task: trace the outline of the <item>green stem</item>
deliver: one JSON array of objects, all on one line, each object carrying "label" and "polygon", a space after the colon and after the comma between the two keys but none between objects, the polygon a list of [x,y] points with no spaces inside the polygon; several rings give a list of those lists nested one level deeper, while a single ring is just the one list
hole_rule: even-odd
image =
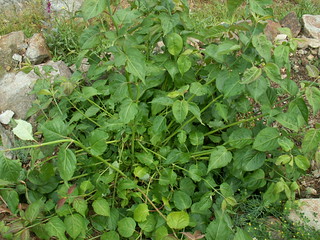
[{"label": "green stem", "polygon": [[[166,145],[169,142],[171,138],[175,136],[180,130],[184,128],[184,127],[195,119],[197,118],[194,116],[192,117],[188,120],[186,121],[177,129],[170,135],[164,140],[164,144],[162,145]],[[200,111],[200,113],[202,113],[208,109],[211,105],[219,99],[223,97],[223,95],[221,95],[215,98]]]},{"label": "green stem", "polygon": [[24,146],[8,149],[4,150],[0,150],[0,152],[15,151],[24,149],[37,148],[45,146],[53,145],[63,143],[69,142],[70,143],[74,142],[74,140],[69,138],[68,139],[64,139],[48,142],[34,145]]},{"label": "green stem", "polygon": [[97,126],[101,128],[102,126],[96,122],[92,119],[86,116],[81,110],[77,108],[75,104],[67,98],[68,102],[82,115],[87,119],[93,123]]},{"label": "green stem", "polygon": [[248,119],[245,119],[232,123],[220,128],[214,130],[206,133],[206,134],[203,135],[206,136],[207,136],[215,133],[228,128],[233,126],[238,125],[242,123],[249,122],[255,120],[264,116],[268,114],[260,114],[262,115],[255,116]]}]

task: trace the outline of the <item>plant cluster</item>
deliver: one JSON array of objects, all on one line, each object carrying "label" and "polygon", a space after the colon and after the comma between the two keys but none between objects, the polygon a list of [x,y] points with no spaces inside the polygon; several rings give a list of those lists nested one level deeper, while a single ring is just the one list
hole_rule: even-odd
[{"label": "plant cluster", "polygon": [[[296,181],[309,167],[311,159],[319,158],[320,129],[311,127],[302,137],[302,145],[294,141],[299,130],[307,125],[309,111],[305,97],[315,114],[320,110],[320,91],[311,83],[300,90],[294,81],[290,80],[289,53],[297,48],[294,40],[275,45],[269,41],[263,33],[266,18],[271,15],[270,0],[249,0],[246,7],[251,14],[250,21],[221,25],[208,29],[205,35],[197,34],[192,27],[186,0],[133,0],[128,8],[114,8],[109,0],[85,0],[82,10],[83,18],[89,20],[106,14],[111,22],[97,21],[84,30],[79,40],[81,46],[76,65],[80,67],[83,57],[88,59],[90,66],[88,73],[76,71],[70,79],[51,79],[48,74],[51,70],[47,68],[45,73],[36,72],[43,77],[37,81],[34,89],[37,99],[29,114],[38,114],[38,131],[33,135],[31,125],[19,119],[13,131],[20,139],[34,141],[33,145],[10,150],[29,149],[29,159],[8,160],[0,152],[0,198],[8,207],[15,221],[1,221],[0,233],[8,239],[19,237],[26,240],[32,233],[41,239],[55,237],[59,239],[209,239],[252,239],[241,225],[235,226],[232,219],[240,213],[238,207],[260,193],[263,207],[267,207],[280,201],[292,202],[299,187]],[[228,1],[229,13],[234,12],[243,1]],[[290,36],[289,29],[281,29]]]}]

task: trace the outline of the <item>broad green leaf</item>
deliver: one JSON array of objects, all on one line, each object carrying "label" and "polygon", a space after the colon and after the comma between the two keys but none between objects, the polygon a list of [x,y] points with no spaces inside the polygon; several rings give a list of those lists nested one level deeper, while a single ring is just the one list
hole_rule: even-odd
[{"label": "broad green leaf", "polygon": [[95,200],[92,204],[93,208],[95,212],[96,213],[103,216],[108,216],[106,217],[110,216],[110,208],[109,204],[107,200],[102,198],[99,198]]},{"label": "broad green leaf", "polygon": [[303,99],[299,98],[297,98],[289,104],[289,107],[286,113],[282,113],[277,116],[276,115],[276,120],[283,125],[283,126],[293,130],[293,131],[297,131],[308,122],[308,109]]},{"label": "broad green leaf", "polygon": [[66,235],[65,237],[66,226],[63,222],[59,217],[56,216],[52,218],[45,224],[45,228],[50,237],[56,237],[60,240],[67,240]]},{"label": "broad green leaf", "polygon": [[152,216],[150,213],[150,216],[149,214],[144,222],[142,222],[138,223],[139,227],[144,231],[147,232],[151,232],[155,229],[156,223],[156,219],[153,214]]},{"label": "broad green leaf", "polygon": [[8,159],[4,156],[3,152],[0,152],[0,179],[6,181],[12,182],[16,182],[18,179],[22,170],[20,161],[18,160]]},{"label": "broad green leaf", "polygon": [[183,45],[183,40],[179,34],[175,33],[170,33],[172,34],[168,34],[166,38],[166,45],[170,54],[175,56],[180,55],[178,54],[182,51]]},{"label": "broad green leaf", "polygon": [[265,72],[267,76],[270,80],[275,82],[278,83],[282,80],[281,78],[280,69],[276,64],[272,63],[267,63],[264,67],[263,69]]},{"label": "broad green leaf", "polygon": [[157,104],[165,106],[172,106],[174,101],[173,102],[172,98],[168,97],[156,97],[150,102],[153,104]]},{"label": "broad green leaf", "polygon": [[17,212],[19,203],[20,202],[18,193],[15,191],[11,189],[3,189],[5,190],[0,190],[0,195],[3,199],[11,212],[15,214]]},{"label": "broad green leaf", "polygon": [[232,147],[240,149],[252,143],[253,141],[252,132],[250,129],[244,128],[239,128],[232,132],[230,135],[227,143]]},{"label": "broad green leaf", "polygon": [[204,134],[201,132],[197,131],[195,132],[191,132],[189,135],[190,143],[195,146],[198,146],[203,144],[204,140]]},{"label": "broad green leaf", "polygon": [[288,113],[282,113],[277,116],[276,115],[276,120],[285,127],[290,129],[296,132],[299,130],[300,126],[298,124],[297,120],[297,116],[293,113],[294,114],[290,113],[286,112]]},{"label": "broad green leaf", "polygon": [[25,217],[28,222],[31,223],[36,220],[36,219],[39,215],[42,209],[43,205],[43,204],[42,200],[38,200],[30,204],[25,212]]},{"label": "broad green leaf", "polygon": [[261,68],[258,68],[254,66],[250,68],[245,71],[242,78],[240,83],[243,84],[247,84],[251,83],[255,81],[261,76],[262,72]]},{"label": "broad green leaf", "polygon": [[135,167],[133,172],[135,176],[142,180],[148,180],[150,177],[149,173],[149,169],[145,167],[144,167],[139,166]]},{"label": "broad green leaf", "polygon": [[[262,16],[266,16],[271,15],[270,12],[267,11],[267,9],[265,9],[265,4],[261,4],[264,2],[260,0],[249,0],[250,8],[251,11]],[[270,4],[272,3],[271,1]]]},{"label": "broad green leaf", "polygon": [[285,66],[289,63],[289,48],[288,46],[280,45],[274,49],[274,55],[275,63],[281,68]]},{"label": "broad green leaf", "polygon": [[315,78],[319,77],[320,72],[318,68],[316,66],[307,64],[306,67],[307,71],[309,76]]},{"label": "broad green leaf", "polygon": [[241,84],[239,74],[235,71],[221,71],[217,77],[216,82],[217,89],[222,93],[223,93],[225,98],[227,98],[239,95],[244,91],[245,87],[245,85]]},{"label": "broad green leaf", "polygon": [[181,55],[178,59],[177,61],[178,67],[179,70],[182,75],[185,73],[191,68],[192,64],[190,59],[189,56],[183,55]]},{"label": "broad green leaf", "polygon": [[64,222],[65,226],[67,226],[66,228],[66,232],[74,239],[76,239],[79,234],[84,230],[85,222],[84,218],[79,214],[75,213],[76,214],[69,215],[65,217]]},{"label": "broad green leaf", "polygon": [[194,203],[191,208],[191,212],[193,213],[197,213],[205,215],[209,210],[212,206],[213,203],[212,198],[212,193],[209,192],[209,193],[204,194],[201,198],[199,202]]},{"label": "broad green leaf", "polygon": [[[91,26],[84,30],[80,36],[79,41],[80,46],[81,44],[81,49],[83,50],[87,50],[93,48],[94,48],[100,44],[101,40],[100,30],[98,26]],[[80,61],[78,64],[77,62],[77,68],[79,68],[81,63]]]},{"label": "broad green leaf", "polygon": [[148,205],[144,203],[141,203],[143,204],[140,204],[135,208],[134,213],[134,219],[135,221],[141,223],[139,222],[143,222],[146,221],[147,217],[149,214],[149,212]]},{"label": "broad green leaf", "polygon": [[207,86],[205,85],[200,84],[202,83],[196,82],[192,82],[191,85],[190,89],[190,93],[195,94],[197,96],[201,96],[205,95],[209,93],[209,90]]},{"label": "broad green leaf", "polygon": [[227,122],[228,120],[228,115],[229,117],[228,110],[228,106],[224,104],[218,103],[215,104],[215,109],[220,117]]},{"label": "broad green leaf", "polygon": [[320,143],[320,129],[316,129],[312,128],[313,129],[309,129],[305,135],[302,142],[302,152],[305,154],[313,151],[319,147]]},{"label": "broad green leaf", "polygon": [[202,125],[203,123],[201,117],[201,111],[198,105],[192,102],[190,103],[189,104],[189,110],[196,118]]},{"label": "broad green leaf", "polygon": [[119,116],[121,121],[126,124],[133,120],[137,114],[138,112],[138,105],[137,103],[132,101],[132,99],[127,99],[125,100],[124,100],[120,108]]},{"label": "broad green leaf", "polygon": [[238,50],[241,48],[236,41],[228,40],[224,40],[224,41],[219,44],[220,45],[212,44],[206,47],[205,52],[205,53],[216,61],[220,63],[223,63],[225,59],[226,55],[228,55],[228,54]]},{"label": "broad green leaf", "polygon": [[256,50],[259,54],[260,56],[264,58],[266,62],[270,62],[271,58],[271,49],[273,45],[272,44],[267,38],[264,34],[260,34],[258,35],[254,35],[252,39],[252,43]]},{"label": "broad green leaf", "polygon": [[136,224],[136,223],[133,218],[127,217],[122,219],[117,223],[118,229],[118,231],[121,236],[125,238],[128,238],[132,236],[135,230]]},{"label": "broad green leaf", "polygon": [[163,132],[167,130],[167,122],[166,124],[167,119],[165,117],[161,116],[157,116],[153,119],[152,124],[152,125],[150,129],[153,133],[154,134]]},{"label": "broad green leaf", "polygon": [[57,164],[60,175],[63,180],[67,182],[68,181],[71,179],[75,171],[77,166],[76,167],[77,161],[76,156],[72,150],[65,148],[68,146],[66,145],[62,145],[60,149],[57,156],[58,162],[58,164]]},{"label": "broad green leaf", "polygon": [[260,131],[256,137],[254,142],[253,144],[253,148],[259,151],[263,151],[262,152],[275,150],[279,145],[277,140],[279,136],[279,133],[277,129],[275,128],[270,127],[266,127]]},{"label": "broad green leaf", "polygon": [[229,15],[232,15],[235,11],[244,1],[245,0],[227,0],[227,4],[228,12]]},{"label": "broad green leaf", "polygon": [[97,129],[92,132],[91,132],[89,137],[88,140],[90,148],[90,152],[94,155],[98,156],[103,154],[107,148],[106,139],[108,138],[108,134],[101,130]]},{"label": "broad green leaf", "polygon": [[144,152],[140,153],[135,153],[135,157],[137,157],[137,159],[138,159],[140,163],[147,165],[145,166],[150,166],[152,165],[154,161],[152,153],[148,152]]},{"label": "broad green leaf", "polygon": [[247,85],[246,86],[247,90],[252,98],[256,100],[257,101],[259,101],[259,98],[265,94],[266,94],[267,91],[269,87],[269,80],[267,79],[262,76],[260,76],[257,80]]},{"label": "broad green leaf", "polygon": [[19,138],[22,140],[36,140],[33,137],[32,129],[32,125],[28,122],[20,119],[21,120],[15,120],[15,121],[17,124],[17,126],[12,129],[13,133]]},{"label": "broad green leaf", "polygon": [[206,235],[205,235],[207,240],[216,240],[229,239],[233,236],[233,232],[230,226],[229,217],[224,212],[215,215],[215,220],[211,221],[211,223],[207,226],[206,231]]},{"label": "broad green leaf", "polygon": [[294,157],[294,161],[299,168],[305,171],[309,169],[310,165],[310,162],[305,156],[299,155]]},{"label": "broad green leaf", "polygon": [[82,198],[75,198],[72,204],[73,208],[79,213],[83,216],[85,217],[86,216],[86,212],[88,208],[88,206],[87,201]]},{"label": "broad green leaf", "polygon": [[278,157],[275,163],[277,165],[282,165],[280,164],[285,165],[288,163],[292,160],[292,156],[290,156],[286,154],[284,155],[282,155]]},{"label": "broad green leaf", "polygon": [[145,57],[139,50],[132,48],[130,48],[126,53],[127,60],[126,63],[126,68],[127,72],[128,72],[139,78],[140,80],[144,82],[145,80],[145,74],[146,70]]},{"label": "broad green leaf", "polygon": [[158,227],[156,230],[154,236],[155,234],[155,240],[165,240],[165,239],[168,235],[168,231],[166,227],[167,226],[160,226],[162,227]]},{"label": "broad green leaf", "polygon": [[165,69],[167,70],[173,80],[175,79],[176,74],[180,73],[179,72],[179,70],[176,62],[169,60],[170,61],[166,61],[164,64]]},{"label": "broad green leaf", "polygon": [[247,174],[243,180],[243,185],[244,187],[249,189],[250,190],[255,190],[264,186],[265,186],[266,182],[265,178],[265,174],[263,170],[261,169],[259,169],[251,173]]},{"label": "broad green leaf", "polygon": [[189,217],[188,213],[184,212],[185,211],[181,211],[179,212],[171,212],[167,217],[167,223],[170,228],[177,229],[182,229],[188,226],[189,224]]},{"label": "broad green leaf", "polygon": [[65,138],[68,134],[69,132],[67,128],[67,125],[59,118],[54,118],[53,120],[49,121],[44,124],[40,126],[40,130],[41,130],[44,136],[46,142],[58,140]]},{"label": "broad green leaf", "polygon": [[163,169],[160,173],[159,184],[162,185],[174,185],[176,183],[177,175],[173,170],[174,169]]},{"label": "broad green leaf", "polygon": [[187,136],[185,131],[181,130],[177,135],[178,140],[180,144],[184,144],[186,142]]},{"label": "broad green leaf", "polygon": [[108,231],[110,232],[105,232],[105,233],[101,235],[101,240],[120,240],[120,238],[119,234],[115,231]]},{"label": "broad green leaf", "polygon": [[253,238],[245,231],[238,227],[237,226],[237,231],[233,239],[234,240],[252,240]]},{"label": "broad green leaf", "polygon": [[287,152],[291,150],[294,146],[294,142],[289,139],[285,137],[280,137],[278,140],[278,142],[282,149]]},{"label": "broad green leaf", "polygon": [[187,101],[183,100],[176,100],[173,104],[172,108],[173,114],[175,118],[178,123],[182,123],[185,119],[188,113],[188,109],[189,109]]},{"label": "broad green leaf", "polygon": [[103,12],[106,8],[107,4],[107,1],[105,0],[87,0],[83,2],[83,4],[81,8],[83,15],[86,21],[87,20],[97,16]]},{"label": "broad green leaf", "polygon": [[218,146],[212,151],[210,156],[208,168],[207,172],[210,172],[211,170],[221,168],[225,166],[232,161],[232,153],[229,151],[223,146]]},{"label": "broad green leaf", "polygon": [[263,166],[264,162],[265,164],[266,157],[265,153],[259,152],[254,150],[249,147],[243,149],[243,153],[242,151],[239,151],[243,154],[239,155],[235,154],[235,159],[239,160],[239,156],[240,157],[241,167],[244,171],[253,171],[258,169]]},{"label": "broad green leaf", "polygon": [[132,23],[135,19],[139,17],[140,15],[139,11],[132,9],[128,8],[122,9],[121,8],[116,10],[114,14],[114,21],[115,21],[117,25],[121,25],[128,24]]},{"label": "broad green leaf", "polygon": [[315,116],[318,112],[320,109],[320,90],[318,88],[314,87],[307,87],[306,90],[306,97],[308,101],[311,106],[313,111],[313,115]]},{"label": "broad green leaf", "polygon": [[182,191],[175,191],[173,197],[174,204],[177,209],[181,210],[185,210],[191,207],[192,203],[192,201],[189,195]]}]

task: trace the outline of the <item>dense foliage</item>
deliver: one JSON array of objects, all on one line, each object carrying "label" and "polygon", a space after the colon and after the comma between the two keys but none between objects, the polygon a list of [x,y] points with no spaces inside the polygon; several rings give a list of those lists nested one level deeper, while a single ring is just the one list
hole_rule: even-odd
[{"label": "dense foliage", "polygon": [[[107,0],[86,0],[82,9],[83,19],[98,18],[80,36],[81,50],[78,56],[77,68],[85,57],[91,65],[87,73],[76,71],[70,79],[51,79],[49,67],[45,72],[35,71],[43,77],[36,83],[34,91],[38,96],[29,116],[38,114],[38,131],[33,136],[30,124],[18,120],[14,132],[20,139],[33,141],[34,145],[16,148],[20,150],[31,149],[27,159],[9,160],[0,154],[0,195],[17,219],[8,225],[1,221],[0,232],[8,239],[19,237],[26,240],[32,232],[42,239],[48,239],[53,236],[59,239],[200,239],[251,239],[250,235],[239,226],[234,226],[233,221],[239,206],[258,194],[262,196],[262,206],[267,207],[278,201],[293,201],[298,187],[296,180],[310,167],[310,162],[315,156],[320,138],[319,129],[310,128],[301,139],[302,146],[296,140],[297,132],[307,125],[309,112],[305,98],[314,114],[318,112],[320,104],[320,91],[310,83],[301,90],[290,78],[289,54],[297,48],[293,38],[287,42],[275,44],[269,41],[263,33],[265,21],[272,13],[268,6],[272,1],[249,0],[247,4],[248,21],[208,28],[202,35],[195,32],[190,22],[186,0],[145,0],[133,1],[128,9],[116,8]],[[243,1],[230,2],[228,6],[231,15]],[[286,33],[290,35],[289,29],[281,29]]]}]

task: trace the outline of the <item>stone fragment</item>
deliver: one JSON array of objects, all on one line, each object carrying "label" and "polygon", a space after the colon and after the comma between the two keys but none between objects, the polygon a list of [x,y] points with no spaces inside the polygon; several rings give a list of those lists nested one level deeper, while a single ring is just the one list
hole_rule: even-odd
[{"label": "stone fragment", "polygon": [[23,57],[19,54],[15,54],[17,53],[13,54],[12,59],[20,63],[21,62],[22,62]]},{"label": "stone fragment", "polygon": [[275,37],[274,41],[277,42],[281,43],[286,42],[287,42],[287,37],[289,37],[285,34],[279,34]]},{"label": "stone fragment", "polygon": [[[0,112],[8,109],[12,110],[17,118],[25,119],[27,111],[31,107],[32,103],[35,99],[35,96],[30,94],[36,81],[36,80],[40,78],[33,70],[27,74],[23,72],[16,73],[12,72],[5,74],[3,78],[0,78]],[[66,64],[61,61],[55,62],[50,61],[50,62],[43,64],[37,66],[40,72],[44,74],[43,66],[51,66],[54,70],[50,73],[48,77],[53,81],[58,77],[64,77],[68,78],[72,75],[70,71]]]},{"label": "stone fragment", "polygon": [[33,64],[39,64],[44,62],[48,60],[51,56],[50,52],[46,43],[45,39],[41,33],[37,33],[33,35],[29,41],[29,45],[26,52],[26,56],[30,61]]},{"label": "stone fragment", "polygon": [[277,29],[282,27],[281,26],[278,22],[270,21],[272,20],[267,20],[267,24],[264,30],[264,32],[268,40],[273,41],[278,34],[280,34],[279,30]]},{"label": "stone fragment", "polygon": [[301,205],[297,211],[292,209],[288,217],[292,221],[298,224],[305,225],[307,225],[313,227],[317,230],[320,230],[320,199],[318,198],[316,199],[302,199],[298,200],[298,203],[301,204]]},{"label": "stone fragment", "polygon": [[289,28],[291,30],[292,34],[293,37],[297,37],[301,30],[301,25],[297,16],[295,12],[291,12],[285,16],[280,22],[281,26],[284,27]]},{"label": "stone fragment", "polygon": [[1,115],[0,113],[0,123],[4,124],[8,124],[12,118],[14,114],[14,112],[10,110],[8,110],[4,111]]},{"label": "stone fragment", "polygon": [[306,14],[302,16],[303,26],[304,24],[304,30],[306,34],[310,37],[320,40],[320,15],[310,15]]},{"label": "stone fragment", "polygon": [[320,40],[312,38],[297,38],[298,46],[298,48],[302,48],[303,49],[308,47],[315,48],[320,48]]},{"label": "stone fragment", "polygon": [[311,54],[307,56],[307,58],[309,61],[313,61],[314,60],[314,56]]}]

